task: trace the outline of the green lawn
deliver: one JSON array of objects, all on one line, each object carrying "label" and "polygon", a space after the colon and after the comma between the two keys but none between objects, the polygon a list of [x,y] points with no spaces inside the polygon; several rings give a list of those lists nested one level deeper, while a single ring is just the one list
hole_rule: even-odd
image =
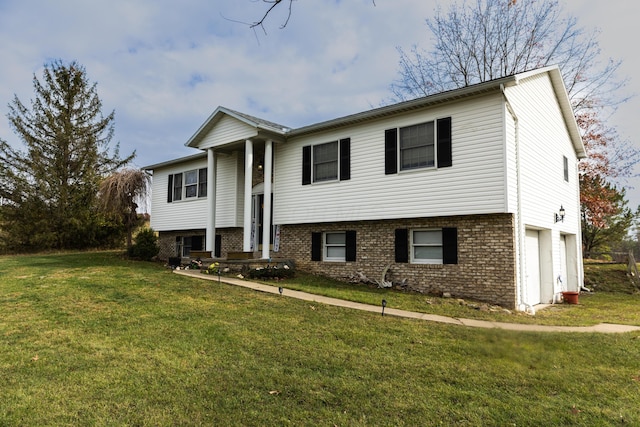
[{"label": "green lawn", "polygon": [[476,329],[403,319],[315,304],[172,274],[158,265],[126,261],[111,252],[32,256],[0,257],[0,425],[214,425],[221,426],[308,425],[345,426],[490,425],[640,425],[640,333],[613,335],[553,333],[524,333]]},{"label": "green lawn", "polygon": [[299,273],[295,278],[276,283],[267,281],[261,283],[363,303],[379,305],[384,298],[390,307],[412,311],[453,317],[514,323],[574,326],[587,326],[602,323],[614,323],[640,326],[640,296],[626,275],[626,266],[618,264],[586,264],[585,269],[587,280],[596,292],[580,294],[578,305],[556,304],[540,310],[533,316],[526,313],[507,310],[480,302],[453,298],[441,298],[429,295],[386,289],[380,289],[376,286],[347,283],[309,274]]}]

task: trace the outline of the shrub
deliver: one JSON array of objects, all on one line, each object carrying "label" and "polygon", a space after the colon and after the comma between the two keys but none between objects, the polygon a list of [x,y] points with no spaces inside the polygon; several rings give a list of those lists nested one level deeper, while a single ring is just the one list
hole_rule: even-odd
[{"label": "shrub", "polygon": [[279,267],[275,266],[268,265],[265,267],[259,267],[255,269],[251,269],[248,274],[249,278],[254,279],[261,279],[266,280],[271,279],[280,280],[288,278],[294,277],[295,273],[293,269],[288,266],[289,265],[284,264]]},{"label": "shrub", "polygon": [[128,250],[128,256],[132,258],[149,261],[153,259],[159,252],[159,248],[157,242],[157,237],[152,229],[143,229],[135,236],[135,242]]},{"label": "shrub", "polygon": [[219,274],[220,270],[218,262],[213,262],[206,268],[201,270],[202,273],[205,274],[215,275]]}]

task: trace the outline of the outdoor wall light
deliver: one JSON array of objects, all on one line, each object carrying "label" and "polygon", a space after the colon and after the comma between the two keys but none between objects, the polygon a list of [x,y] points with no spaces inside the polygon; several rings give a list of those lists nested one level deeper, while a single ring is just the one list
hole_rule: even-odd
[{"label": "outdoor wall light", "polygon": [[260,172],[261,171],[263,170],[263,162],[261,159],[258,163],[257,168]]},{"label": "outdoor wall light", "polygon": [[555,223],[564,221],[565,213],[566,213],[565,210],[561,204],[561,206],[559,212],[555,214]]}]

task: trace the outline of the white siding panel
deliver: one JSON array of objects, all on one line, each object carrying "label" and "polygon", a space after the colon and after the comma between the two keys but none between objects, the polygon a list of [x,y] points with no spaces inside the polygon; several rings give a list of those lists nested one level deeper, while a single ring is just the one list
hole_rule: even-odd
[{"label": "white siding panel", "polygon": [[[186,162],[155,170],[153,175],[152,188],[151,226],[154,230],[161,231],[196,229],[206,228],[208,209],[207,198],[183,200],[170,203],[167,202],[168,180],[169,175],[194,169],[208,167],[206,158],[195,162]],[[216,227],[239,227],[242,223],[243,193],[244,195],[243,180],[242,153],[235,152],[229,155],[217,154],[216,207]]]},{"label": "white siding panel", "polygon": [[[438,216],[505,212],[503,103],[500,94],[496,94],[385,119],[335,131],[307,136],[276,147],[274,223],[278,224]],[[385,176],[384,163],[384,131],[389,128],[406,126],[452,116],[452,146],[453,166],[448,168],[415,170]],[[351,180],[302,186],[302,146],[351,137]]]},{"label": "white siding panel", "polygon": [[203,148],[215,147],[237,141],[241,141],[250,138],[254,137],[258,134],[256,128],[248,125],[234,118],[225,115],[217,122],[213,128],[201,141],[198,148],[205,149]]},{"label": "white siding panel", "polygon": [[159,231],[182,230],[206,228],[207,210],[207,198],[197,198],[167,203],[168,179],[169,175],[199,168],[203,168],[207,167],[207,160],[205,158],[200,160],[171,165],[170,167],[161,168],[153,171],[152,190],[151,225],[154,230]]},{"label": "white siding panel", "polygon": [[242,183],[242,177],[238,174],[243,174],[243,170],[241,166],[239,168],[240,156],[238,152],[235,152],[230,155],[218,155],[217,169],[216,220],[216,227],[238,227],[240,223],[238,214],[242,212],[242,203],[244,191]]},{"label": "white siding panel", "polygon": [[[577,177],[577,158],[549,78],[547,74],[540,74],[522,81],[519,85],[507,88],[507,94],[518,116],[519,122],[519,145],[521,154],[522,204],[524,222],[528,225],[543,228],[560,228],[564,232],[577,234],[579,230],[579,197]],[[564,223],[555,224],[554,215],[559,209],[561,205],[566,209],[566,217]],[[568,158],[570,167],[569,182],[564,181],[563,166],[563,155]]]}]

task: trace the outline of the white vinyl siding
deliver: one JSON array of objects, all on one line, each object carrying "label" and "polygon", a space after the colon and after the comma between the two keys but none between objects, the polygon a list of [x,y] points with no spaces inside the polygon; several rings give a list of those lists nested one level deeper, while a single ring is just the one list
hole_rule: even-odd
[{"label": "white vinyl siding", "polygon": [[[577,158],[549,78],[545,73],[528,78],[519,85],[506,88],[507,97],[514,106],[518,119],[518,143],[520,154],[520,169],[523,221],[526,225],[542,228],[554,228],[554,216],[562,204],[566,211],[564,231],[572,233],[578,233],[579,195],[577,188]],[[564,181],[563,156],[567,158],[569,181]]]},{"label": "white vinyl siding", "polygon": [[216,199],[216,227],[242,227],[243,222],[244,190],[244,158],[242,154],[238,152],[234,152],[229,155],[217,155],[217,162]]},{"label": "white vinyl siding", "polygon": [[232,117],[225,115],[215,124],[215,132],[210,132],[198,143],[198,148],[203,149],[224,145],[236,141],[243,141],[254,137],[258,134],[256,128]]},{"label": "white vinyl siding", "polygon": [[[206,228],[207,208],[207,198],[193,198],[188,200],[184,199],[170,203],[166,200],[169,183],[169,175],[174,175],[174,191],[178,191],[175,182],[175,176],[183,176],[184,172],[207,167],[207,158],[203,158],[170,165],[153,171],[152,187],[151,226],[155,231],[189,230]],[[181,185],[180,192],[184,191]]]},{"label": "white vinyl siding", "polygon": [[[173,164],[153,171],[152,189],[151,226],[155,231],[206,229],[207,221],[208,198],[204,197],[183,198],[178,202],[167,203],[168,179],[169,175],[174,175],[174,184],[176,175],[184,177],[186,171],[198,171],[207,167],[207,160],[204,158],[199,160]],[[243,185],[244,180],[243,158],[237,152],[230,155],[217,155],[216,201],[216,227],[242,227],[243,198],[244,190]]]},{"label": "white vinyl siding", "polygon": [[[350,127],[347,133],[345,129],[297,138],[276,146],[274,222],[280,224],[421,217],[504,212],[505,207],[504,157],[502,99],[498,94],[419,112],[407,113],[394,118],[387,118]],[[423,168],[392,175],[385,175],[385,130],[433,121],[445,117],[452,117],[452,168]],[[340,188],[333,186],[302,186],[300,180],[302,165],[300,159],[301,147],[338,139],[346,133],[351,136],[351,180],[341,183]]]}]

